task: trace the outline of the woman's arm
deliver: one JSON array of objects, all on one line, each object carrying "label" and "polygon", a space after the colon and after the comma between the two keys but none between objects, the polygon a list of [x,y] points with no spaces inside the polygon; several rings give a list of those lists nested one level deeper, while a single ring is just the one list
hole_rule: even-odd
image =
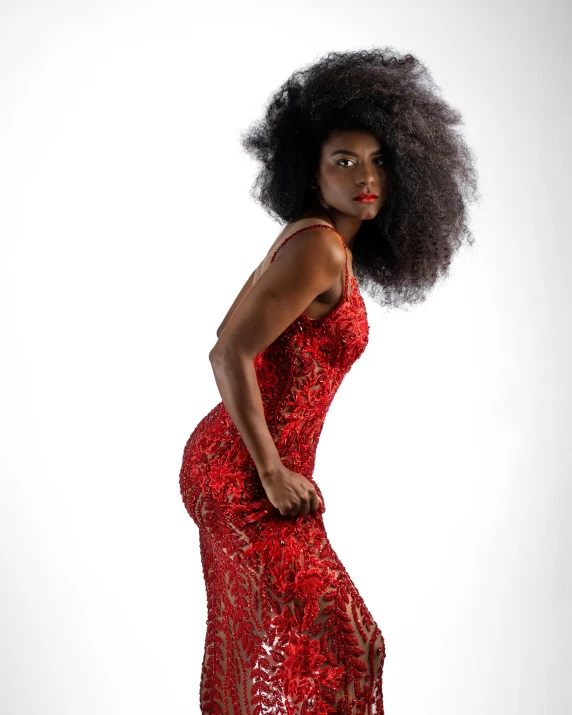
[{"label": "woman's arm", "polygon": [[314,227],[291,239],[278,253],[273,261],[237,304],[217,342],[209,354],[216,382],[226,409],[241,435],[261,478],[270,476],[282,467],[280,457],[266,422],[262,399],[254,366],[254,358],[277,338],[305,309],[318,295],[328,290],[339,277],[345,265],[346,255],[338,236],[334,236],[332,230]]},{"label": "woman's arm", "polygon": [[255,269],[246,282],[240,291],[230,308],[218,329],[217,330],[217,337],[219,337],[222,331],[236,308],[248,292],[252,286],[254,281],[254,276],[257,269]]}]

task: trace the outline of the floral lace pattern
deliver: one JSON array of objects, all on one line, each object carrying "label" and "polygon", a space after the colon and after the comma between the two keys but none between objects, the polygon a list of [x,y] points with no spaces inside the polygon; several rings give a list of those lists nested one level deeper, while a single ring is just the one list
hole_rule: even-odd
[{"label": "floral lace pattern", "polygon": [[[198,527],[208,613],[199,698],[202,715],[383,715],[382,675],[386,646],[381,632],[328,539],[322,517],[326,508],[322,493],[313,478],[316,450],[327,411],[343,378],[368,345],[369,328],[365,306],[354,279],[348,280],[347,251],[343,298],[333,310],[316,320],[303,313],[270,345],[256,356],[254,363],[268,426],[284,465],[310,479],[323,503],[317,511],[295,517],[282,516],[267,498],[245,444],[221,401],[199,423],[185,445],[180,473],[180,492],[186,509]],[[294,235],[317,225],[336,230],[324,223],[297,230],[280,244],[273,255]]]}]

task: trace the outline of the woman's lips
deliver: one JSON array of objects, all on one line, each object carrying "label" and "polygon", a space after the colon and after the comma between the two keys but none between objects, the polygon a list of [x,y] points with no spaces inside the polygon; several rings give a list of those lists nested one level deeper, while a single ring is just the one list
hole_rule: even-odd
[{"label": "woman's lips", "polygon": [[358,196],[352,200],[366,203],[370,203],[376,200],[378,196],[366,197],[362,196]]}]

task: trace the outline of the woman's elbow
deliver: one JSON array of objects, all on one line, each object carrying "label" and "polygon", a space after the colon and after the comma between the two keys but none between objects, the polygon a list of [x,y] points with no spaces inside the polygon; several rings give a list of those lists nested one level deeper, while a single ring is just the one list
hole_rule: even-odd
[{"label": "woman's elbow", "polygon": [[234,352],[228,342],[224,342],[219,338],[212,348],[209,353],[209,360],[212,364],[220,362],[226,359],[230,354],[234,353]]},{"label": "woman's elbow", "polygon": [[217,360],[219,354],[218,341],[217,342],[210,351],[208,356],[209,360],[212,364],[215,360]]},{"label": "woman's elbow", "polygon": [[211,364],[228,362],[230,360],[234,361],[239,360],[250,360],[249,356],[235,344],[228,341],[219,339],[212,348],[209,353],[209,360]]}]

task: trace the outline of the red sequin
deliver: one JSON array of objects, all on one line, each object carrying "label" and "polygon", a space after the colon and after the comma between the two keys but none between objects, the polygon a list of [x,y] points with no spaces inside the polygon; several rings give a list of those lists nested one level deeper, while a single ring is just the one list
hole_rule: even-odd
[{"label": "red sequin", "polygon": [[[367,347],[369,332],[366,310],[354,276],[350,293],[346,252],[344,291],[341,301],[327,315],[315,320],[302,313],[274,342],[256,356],[254,363],[268,425],[284,465],[310,479],[323,503],[317,511],[295,517],[282,516],[266,497],[251,456],[221,401],[199,423],[186,443],[180,474],[180,489],[185,507],[199,529],[200,550],[206,589],[208,614],[199,699],[202,715],[383,715],[382,680],[385,646],[383,635],[329,541],[323,521],[324,498],[313,476],[316,449],[328,408],[345,375]],[[273,255],[296,234],[320,224],[304,227],[284,239]]]}]

